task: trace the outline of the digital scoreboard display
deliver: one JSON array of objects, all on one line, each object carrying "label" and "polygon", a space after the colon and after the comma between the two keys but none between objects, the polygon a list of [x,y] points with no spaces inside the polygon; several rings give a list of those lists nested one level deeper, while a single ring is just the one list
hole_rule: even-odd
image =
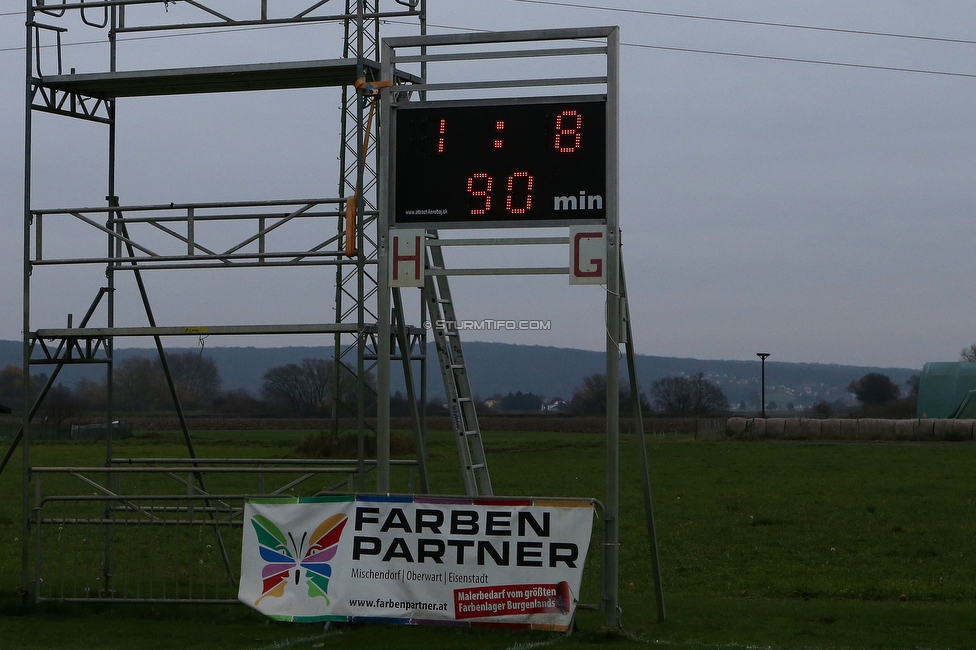
[{"label": "digital scoreboard display", "polygon": [[607,198],[606,143],[606,98],[600,97],[507,103],[450,105],[402,105],[396,109],[395,196],[393,222],[397,224],[446,224],[479,226],[496,223],[506,226],[541,225],[558,222],[605,222]]}]

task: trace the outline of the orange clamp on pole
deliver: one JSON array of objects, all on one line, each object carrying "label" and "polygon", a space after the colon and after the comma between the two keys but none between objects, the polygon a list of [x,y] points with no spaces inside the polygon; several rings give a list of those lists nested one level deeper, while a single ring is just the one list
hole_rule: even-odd
[{"label": "orange clamp on pole", "polygon": [[372,95],[378,94],[380,89],[385,88],[392,87],[394,83],[390,80],[374,81],[368,82],[363,76],[354,82],[354,86],[359,90],[367,94]]},{"label": "orange clamp on pole", "polygon": [[[379,81],[367,82],[365,78],[360,78],[355,81],[354,86],[366,95],[371,97],[370,108],[366,124],[365,136],[361,145],[360,158],[360,171],[363,170],[375,109],[376,100],[381,88],[392,87],[393,81]],[[346,200],[345,223],[345,255],[350,258],[354,257],[357,253],[356,226],[358,199],[358,190]]]}]

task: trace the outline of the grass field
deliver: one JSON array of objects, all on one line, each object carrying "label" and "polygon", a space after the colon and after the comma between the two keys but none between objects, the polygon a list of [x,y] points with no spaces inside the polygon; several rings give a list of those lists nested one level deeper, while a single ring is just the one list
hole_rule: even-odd
[{"label": "grass field", "polygon": [[[450,630],[410,628],[270,624],[243,606],[199,606],[47,605],[22,608],[19,604],[20,467],[13,463],[0,479],[0,647],[187,648],[347,648],[380,647],[426,648],[634,647],[677,648],[976,648],[976,447],[971,444],[707,442],[671,435],[652,437],[649,450],[669,621],[659,625],[656,620],[634,438],[623,437],[621,587],[624,633],[601,630],[602,617],[593,612],[580,612],[580,630],[570,637],[502,630]],[[604,497],[602,437],[594,434],[488,432],[485,436],[496,494],[515,495]],[[247,432],[207,432],[196,439],[198,454],[211,457],[286,457],[306,432]],[[435,493],[460,493],[461,485],[452,435],[435,432],[430,441],[431,481]],[[105,450],[94,444],[47,443],[34,446],[34,464],[100,464]],[[117,443],[118,456],[182,456],[177,436],[164,434]],[[597,602],[599,568],[591,561],[584,577],[583,601]]]}]

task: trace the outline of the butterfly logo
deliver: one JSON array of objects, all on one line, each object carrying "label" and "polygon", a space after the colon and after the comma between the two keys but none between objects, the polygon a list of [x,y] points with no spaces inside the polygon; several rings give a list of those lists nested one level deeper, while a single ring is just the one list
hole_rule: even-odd
[{"label": "butterfly logo", "polygon": [[255,603],[255,607],[267,596],[278,598],[283,596],[290,577],[294,571],[294,584],[299,585],[303,569],[309,597],[324,597],[327,605],[331,603],[327,595],[328,586],[332,571],[329,561],[336,555],[340,538],[348,517],[343,514],[336,514],[324,520],[310,535],[306,531],[297,543],[290,531],[286,536],[279,527],[264,516],[256,515],[252,517],[251,522],[257,534],[261,559],[267,563],[262,570],[263,587],[261,596]]}]

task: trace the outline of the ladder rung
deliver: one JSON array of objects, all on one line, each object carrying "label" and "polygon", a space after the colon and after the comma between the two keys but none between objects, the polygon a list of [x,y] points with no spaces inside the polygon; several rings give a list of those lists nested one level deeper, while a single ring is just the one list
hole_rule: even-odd
[{"label": "ladder rung", "polygon": [[[467,487],[472,490],[472,494],[492,493],[489,474],[473,396],[467,381],[467,370],[461,348],[461,333],[456,325],[453,301],[447,286],[447,278],[442,279],[429,276],[426,280],[428,315],[432,324],[436,324],[433,330],[440,369],[453,414],[452,423],[458,436],[456,440],[462,468],[466,478]],[[446,269],[439,249],[431,249],[435,252],[429,257],[430,263],[428,268],[432,271]]]}]

